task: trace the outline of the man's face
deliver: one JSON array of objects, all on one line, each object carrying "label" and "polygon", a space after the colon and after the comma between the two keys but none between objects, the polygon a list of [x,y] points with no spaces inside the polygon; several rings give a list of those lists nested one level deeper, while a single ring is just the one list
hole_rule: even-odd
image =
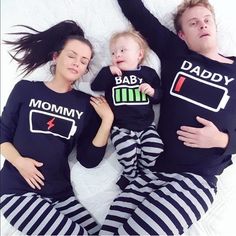
[{"label": "man's face", "polygon": [[197,6],[190,8],[186,9],[181,18],[181,22],[182,30],[178,34],[181,39],[184,40],[188,47],[192,50],[201,54],[206,54],[213,51],[217,50],[216,27],[214,17],[210,10],[203,6]]}]

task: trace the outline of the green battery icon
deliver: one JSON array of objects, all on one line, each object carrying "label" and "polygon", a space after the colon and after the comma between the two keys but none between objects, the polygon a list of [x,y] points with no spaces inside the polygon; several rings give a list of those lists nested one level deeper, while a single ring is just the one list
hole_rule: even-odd
[{"label": "green battery icon", "polygon": [[148,104],[149,102],[148,96],[145,94],[140,92],[139,90],[139,86],[126,86],[123,85],[119,86],[113,87],[112,91],[113,99],[115,105],[141,105]]}]

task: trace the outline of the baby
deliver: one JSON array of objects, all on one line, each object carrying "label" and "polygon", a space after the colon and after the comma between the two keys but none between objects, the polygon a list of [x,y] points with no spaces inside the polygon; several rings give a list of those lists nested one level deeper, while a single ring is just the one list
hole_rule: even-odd
[{"label": "baby", "polygon": [[153,105],[160,102],[162,95],[160,79],[155,70],[149,67],[141,65],[147,53],[148,47],[146,42],[137,31],[125,31],[114,34],[111,38],[110,46],[112,65],[102,68],[91,85],[92,91],[105,91],[105,96],[114,113],[114,121],[111,136],[111,140],[118,154],[118,159],[121,165],[124,167],[122,176],[117,183],[122,190],[136,177],[141,173],[147,173],[150,167],[154,165],[156,160],[163,149],[163,144],[156,130],[156,126],[154,122],[154,114]]}]

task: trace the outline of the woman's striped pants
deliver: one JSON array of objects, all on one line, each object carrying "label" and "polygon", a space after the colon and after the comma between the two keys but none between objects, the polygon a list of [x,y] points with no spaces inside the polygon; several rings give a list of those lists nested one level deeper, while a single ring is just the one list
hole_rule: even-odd
[{"label": "woman's striped pants", "polygon": [[99,227],[95,221],[91,216],[87,210],[82,206],[74,196],[72,196],[62,201],[54,201],[48,198],[44,198],[39,195],[35,193],[27,193],[22,195],[10,194],[6,194],[1,196],[1,203],[0,207],[3,214],[6,218],[10,224],[20,231],[27,235],[82,235],[95,234],[99,231]]},{"label": "woman's striped pants", "polygon": [[187,173],[178,174],[156,173],[142,174],[129,184],[125,189],[113,202],[100,232],[100,235],[180,235],[195,222],[199,220],[212,204],[216,191],[215,186],[211,186],[205,179],[198,175]]},{"label": "woman's striped pants", "polygon": [[161,152],[163,151],[163,143],[157,131],[154,123],[142,131],[133,131],[122,128],[119,128],[115,126],[113,127],[111,135],[111,140],[115,148],[118,155],[118,160],[123,167],[123,172],[121,177],[117,183],[121,189],[124,189],[128,183],[138,176],[141,173],[148,173],[150,167],[154,165]]}]

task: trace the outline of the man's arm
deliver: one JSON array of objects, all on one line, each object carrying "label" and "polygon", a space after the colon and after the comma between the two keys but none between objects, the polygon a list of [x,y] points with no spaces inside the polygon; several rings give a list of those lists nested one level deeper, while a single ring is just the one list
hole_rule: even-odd
[{"label": "man's arm", "polygon": [[120,6],[123,13],[132,24],[136,30],[140,32],[144,37],[147,41],[152,50],[160,57],[166,53],[173,44],[177,49],[179,44],[183,44],[182,40],[179,39],[176,34],[175,34],[162,25],[155,16],[153,16],[150,12],[144,5],[141,0],[117,0]]}]

